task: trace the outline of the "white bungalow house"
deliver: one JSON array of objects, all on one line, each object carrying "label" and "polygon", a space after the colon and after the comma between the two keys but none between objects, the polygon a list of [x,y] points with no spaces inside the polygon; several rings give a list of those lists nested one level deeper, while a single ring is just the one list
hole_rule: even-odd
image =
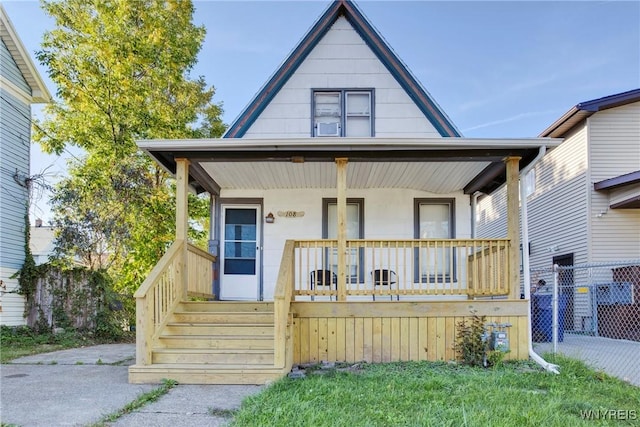
[{"label": "white bungalow house", "polygon": [[29,195],[26,180],[30,177],[31,104],[51,102],[51,96],[28,53],[11,22],[2,5],[0,5],[0,157],[2,165],[0,169],[0,325],[25,325],[24,312],[24,298],[16,293],[18,285],[17,280],[10,278],[23,266],[25,255],[25,217]]},{"label": "white bungalow house", "polygon": [[[137,358],[129,373],[130,382],[155,382],[167,377],[186,383],[262,383],[285,374],[296,363],[330,360],[336,361],[449,360],[454,358],[456,324],[474,314],[487,316],[487,321],[511,323],[511,359],[526,359],[529,355],[528,303],[519,298],[518,171],[530,165],[543,147],[557,146],[560,140],[549,138],[507,139],[470,139],[464,137],[351,1],[333,1],[220,140],[141,140],[138,146],[177,177],[177,240],[137,292]],[[472,197],[477,191],[489,194],[506,182],[509,196],[509,230],[492,239],[472,239]],[[210,193],[212,222],[210,253],[199,250],[186,242],[188,190]],[[189,295],[209,296],[210,302],[188,302]]]}]

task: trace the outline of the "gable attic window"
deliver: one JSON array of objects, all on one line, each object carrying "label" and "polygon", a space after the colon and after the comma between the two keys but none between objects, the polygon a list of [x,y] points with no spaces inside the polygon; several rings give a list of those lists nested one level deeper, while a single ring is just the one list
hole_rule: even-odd
[{"label": "gable attic window", "polygon": [[320,137],[328,136],[337,137],[373,137],[373,90],[359,90],[313,90],[313,107],[312,130],[313,136]]}]

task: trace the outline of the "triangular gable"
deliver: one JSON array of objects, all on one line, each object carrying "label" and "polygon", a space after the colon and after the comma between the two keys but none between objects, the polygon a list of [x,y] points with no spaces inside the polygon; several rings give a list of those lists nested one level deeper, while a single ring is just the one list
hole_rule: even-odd
[{"label": "triangular gable", "polygon": [[459,132],[420,84],[412,75],[379,34],[351,1],[345,0],[337,0],[332,3],[289,56],[283,64],[265,85],[225,133],[224,138],[242,138],[247,131],[298,68],[329,30],[339,17],[344,16],[352,26],[400,85],[442,137],[457,137],[461,136]]},{"label": "triangular gable", "polygon": [[51,96],[36,67],[11,22],[1,3],[0,6],[0,37],[5,44],[21,74],[31,89],[31,103],[46,103],[51,102]]}]

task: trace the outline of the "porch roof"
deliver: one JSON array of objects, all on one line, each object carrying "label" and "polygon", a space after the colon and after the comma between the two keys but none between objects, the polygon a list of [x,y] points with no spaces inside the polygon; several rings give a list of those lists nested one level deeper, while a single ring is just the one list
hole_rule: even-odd
[{"label": "porch roof", "polygon": [[218,194],[221,189],[334,188],[336,181],[335,158],[349,158],[348,188],[409,188],[439,193],[447,193],[463,189],[467,195],[478,191],[489,194],[506,181],[503,159],[512,156],[521,156],[520,168],[526,167],[537,155],[541,146],[551,148],[560,144],[561,139],[545,138],[501,139],[455,138],[310,138],[288,139],[242,139],[150,140],[139,141],[137,145],[171,173],[175,173],[177,157],[190,159],[190,183],[196,191]]}]

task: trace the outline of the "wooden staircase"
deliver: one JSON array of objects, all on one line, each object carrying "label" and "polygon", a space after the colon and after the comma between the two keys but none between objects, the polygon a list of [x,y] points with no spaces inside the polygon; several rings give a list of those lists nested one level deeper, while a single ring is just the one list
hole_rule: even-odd
[{"label": "wooden staircase", "polygon": [[170,316],[166,325],[160,332],[158,339],[152,350],[151,365],[140,366],[135,364],[129,368],[129,383],[157,383],[164,379],[172,379],[184,384],[262,384],[279,378],[287,373],[283,369],[274,367],[274,303],[260,302],[237,302],[181,302]]}]

